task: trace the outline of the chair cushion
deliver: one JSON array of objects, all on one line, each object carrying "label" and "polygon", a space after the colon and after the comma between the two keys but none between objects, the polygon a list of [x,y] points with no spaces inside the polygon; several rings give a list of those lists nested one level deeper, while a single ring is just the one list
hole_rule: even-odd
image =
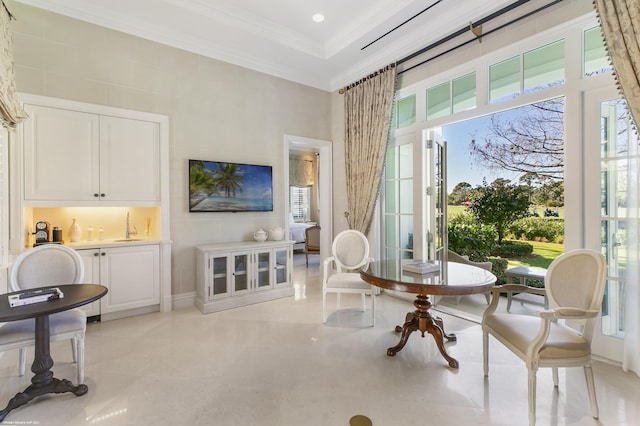
[{"label": "chair cushion", "polygon": [[359,273],[335,273],[328,278],[327,283],[327,288],[354,289],[371,289],[371,285],[370,285],[362,280]]},{"label": "chair cushion", "polygon": [[[80,309],[74,309],[50,315],[49,319],[50,337],[59,334],[77,331],[86,331],[86,314]],[[0,345],[34,339],[35,319],[26,319],[22,320],[4,323],[0,328]]]},{"label": "chair cushion", "polygon": [[[518,349],[521,353],[526,354],[527,349],[537,334],[540,328],[541,319],[533,316],[512,314],[494,314],[485,318],[484,323],[496,337],[500,336]],[[547,341],[540,351],[540,359],[546,359],[571,358],[587,356],[591,353],[590,344],[576,331],[558,323],[551,323],[550,332]]]}]

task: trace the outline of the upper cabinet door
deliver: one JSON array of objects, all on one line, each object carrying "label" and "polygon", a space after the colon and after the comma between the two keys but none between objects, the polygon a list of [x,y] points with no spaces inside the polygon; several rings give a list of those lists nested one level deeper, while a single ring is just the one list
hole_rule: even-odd
[{"label": "upper cabinet door", "polygon": [[30,117],[24,124],[24,162],[25,202],[36,204],[52,202],[69,202],[75,205],[120,205],[123,201],[129,205],[158,205],[161,198],[160,181],[160,124],[155,122],[89,113],[60,108],[31,105],[24,105]]},{"label": "upper cabinet door", "polygon": [[23,125],[24,139],[24,186],[25,200],[58,200],[65,201],[98,199],[99,191],[99,170],[97,166],[99,159],[99,116],[94,114],[26,104],[25,109],[30,117]]},{"label": "upper cabinet door", "polygon": [[101,199],[105,201],[132,201],[143,202],[160,200],[160,128],[159,123],[107,116],[100,116],[100,181]]}]

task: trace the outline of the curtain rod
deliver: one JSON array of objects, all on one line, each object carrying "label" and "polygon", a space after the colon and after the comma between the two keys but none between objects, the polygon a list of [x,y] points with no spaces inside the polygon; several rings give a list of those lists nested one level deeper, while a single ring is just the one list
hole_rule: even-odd
[{"label": "curtain rod", "polygon": [[[474,30],[481,29],[481,25],[505,14],[527,3],[532,0],[518,0],[475,22],[470,22],[468,27],[462,28],[413,53],[402,58],[390,65],[340,89],[338,93],[343,94],[348,90],[379,74],[389,69],[389,67],[394,67],[408,61],[465,33],[470,30],[474,33],[474,38],[459,44],[449,49],[419,63],[397,73],[400,74],[411,70],[428,62],[453,51],[470,43],[480,39],[482,35],[478,35]],[[510,21],[500,26],[485,33],[484,35],[491,34],[563,1],[564,0],[554,0],[549,3]]]},{"label": "curtain rod", "polygon": [[363,50],[385,37],[391,33],[409,22],[430,9],[443,1],[444,0],[438,0],[434,3],[433,3],[424,9],[403,22],[385,33],[369,43],[359,50]]},{"label": "curtain rod", "polygon": [[[563,1],[564,0],[554,0],[549,3],[501,25],[485,33],[484,35],[491,34],[522,20]],[[401,74],[411,70],[435,59],[458,49],[476,40],[476,37],[456,45],[449,49],[410,67],[398,72]],[[398,65],[421,54],[426,52],[432,48],[437,46],[449,40],[445,38],[425,48],[398,61]],[[471,30],[476,26],[470,24]],[[468,28],[464,28],[464,32],[468,31]]]},{"label": "curtain rod", "polygon": [[372,78],[378,75],[396,67],[396,63],[387,65],[387,66],[376,71],[364,77],[359,80],[344,87],[339,90],[339,94],[343,94],[347,91]]},{"label": "curtain rod", "polygon": [[530,1],[531,0],[519,0],[491,14],[479,20],[448,35],[425,47],[397,61],[398,65],[399,65],[436,47],[450,40],[466,33],[470,28],[474,28],[479,26],[505,14]]}]

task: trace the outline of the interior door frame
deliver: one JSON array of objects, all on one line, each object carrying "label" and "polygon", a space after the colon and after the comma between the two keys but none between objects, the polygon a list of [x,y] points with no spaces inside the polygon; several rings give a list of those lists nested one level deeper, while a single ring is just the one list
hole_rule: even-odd
[{"label": "interior door frame", "polygon": [[332,243],[333,228],[332,181],[331,177],[333,168],[332,163],[332,142],[323,140],[291,135],[284,135],[284,189],[284,202],[283,211],[287,216],[285,220],[287,236],[289,232],[289,224],[288,213],[290,209],[289,190],[289,153],[291,148],[299,147],[311,148],[319,153],[319,205],[321,206],[319,215],[321,228],[320,237],[320,254],[321,260],[320,264],[329,256]]}]

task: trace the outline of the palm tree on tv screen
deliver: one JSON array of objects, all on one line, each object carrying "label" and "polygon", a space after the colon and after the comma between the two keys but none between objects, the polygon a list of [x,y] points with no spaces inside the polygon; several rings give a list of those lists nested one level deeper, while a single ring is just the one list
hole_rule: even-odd
[{"label": "palm tree on tv screen", "polygon": [[201,161],[195,161],[190,168],[190,198],[193,199],[200,193],[204,193],[208,196],[216,192],[217,183],[212,175],[206,170]]},{"label": "palm tree on tv screen", "polygon": [[235,197],[237,192],[243,192],[242,184],[244,183],[244,177],[239,172],[239,165],[234,163],[219,163],[219,170],[213,170],[214,178],[216,181],[218,188],[224,191],[226,198]]}]

